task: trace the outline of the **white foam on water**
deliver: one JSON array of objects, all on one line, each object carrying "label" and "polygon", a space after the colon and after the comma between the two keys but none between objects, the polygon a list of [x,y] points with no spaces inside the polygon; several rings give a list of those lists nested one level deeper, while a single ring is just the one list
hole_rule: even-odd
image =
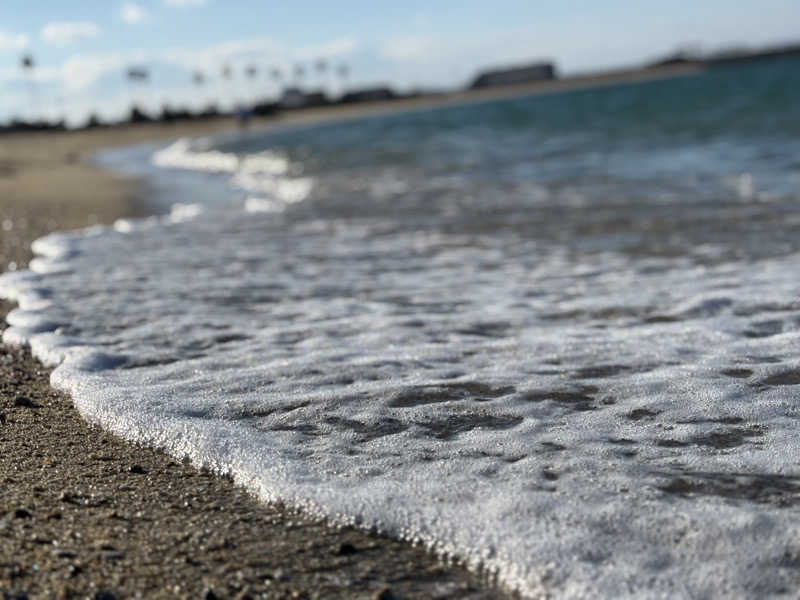
[{"label": "white foam on water", "polygon": [[374,217],[292,221],[280,213],[254,211],[250,203],[243,209],[193,211],[190,219],[169,217],[38,239],[32,270],[0,276],[0,295],[17,300],[4,341],[29,344],[37,357],[53,367],[52,384],[70,394],[83,416],[115,433],[231,475],[265,501],[282,501],[338,523],[373,528],[460,558],[472,568],[494,573],[502,584],[531,597],[733,597],[774,595],[796,586],[800,551],[800,445],[797,434],[800,363],[799,256],[703,262],[718,253],[711,244],[681,256],[638,256],[612,251],[577,253],[558,243],[505,232],[470,233],[401,226]]},{"label": "white foam on water", "polygon": [[258,173],[279,176],[288,174],[290,170],[290,163],[286,158],[275,152],[268,151],[240,156],[236,154],[212,149],[208,147],[213,141],[206,139],[199,139],[181,138],[166,147],[155,152],[152,157],[152,162],[159,167],[172,168],[177,168],[216,173],[245,173],[254,174]]},{"label": "white foam on water", "polygon": [[196,151],[190,138],[182,138],[153,154],[152,161],[157,166],[168,168],[178,168],[217,173],[235,173],[240,167],[240,159],[237,155],[214,150]]},{"label": "white foam on water", "polygon": [[[210,141],[206,139],[194,140],[183,138],[153,153],[151,162],[158,167],[231,175],[230,183],[236,188],[251,194],[246,201],[246,210],[250,212],[280,212],[288,205],[302,202],[310,195],[314,185],[313,178],[296,176],[288,159],[273,151],[264,151],[254,154],[237,154],[208,148]],[[202,207],[196,204],[176,204],[173,208],[173,220],[193,218]],[[128,223],[122,223],[120,227],[126,227]]]}]

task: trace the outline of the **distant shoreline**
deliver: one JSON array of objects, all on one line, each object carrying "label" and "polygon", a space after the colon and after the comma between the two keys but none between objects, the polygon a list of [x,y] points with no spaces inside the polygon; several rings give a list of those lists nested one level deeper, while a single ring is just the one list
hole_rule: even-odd
[{"label": "distant shoreline", "polygon": [[598,88],[699,75],[707,71],[707,67],[697,62],[640,69],[620,70],[548,80],[439,94],[343,106],[316,107],[280,113],[271,120],[281,122],[314,122],[409,112],[478,104],[488,102]]},{"label": "distant shoreline", "polygon": [[[471,87],[448,91],[424,90],[408,94],[398,93],[388,87],[350,90],[347,98],[329,99],[322,90],[305,91],[292,88],[293,92],[311,102],[294,107],[286,106],[276,99],[255,100],[252,105],[256,123],[264,119],[316,119],[319,112],[335,111],[343,115],[357,113],[367,116],[390,105],[397,111],[416,110],[422,107],[431,108],[550,93],[700,74],[708,69],[730,65],[800,56],[800,44],[785,44],[756,50],[736,49],[708,55],[702,55],[679,51],[645,65],[588,72],[553,79],[555,65],[549,62],[538,65],[549,68],[549,77],[511,84],[491,84],[479,88]],[[67,127],[63,121],[49,121],[27,122],[23,120],[13,120],[0,125],[0,135],[11,135],[22,132],[122,128],[133,126],[195,122],[211,123],[237,117],[230,111],[221,110],[212,105],[196,113],[184,108],[163,105],[160,116],[148,115],[132,105],[130,118],[120,121],[103,122],[94,116],[90,117],[87,125],[75,128]],[[478,74],[476,81],[483,76],[501,71],[486,70]],[[369,98],[376,95],[386,97],[378,100]],[[527,70],[525,65],[510,70]]]},{"label": "distant shoreline", "polygon": [[[250,128],[259,128],[275,122],[314,123],[326,120],[350,119],[394,113],[418,111],[564,92],[696,75],[703,73],[707,67],[702,63],[688,62],[641,68],[635,68],[577,75],[555,79],[538,80],[529,82],[439,93],[435,92],[378,100],[371,100],[354,103],[335,103],[280,110],[264,116],[254,116],[249,123]],[[238,124],[234,115],[222,114],[211,116],[197,114],[168,121],[155,118],[140,122],[125,121],[75,129],[41,124],[0,127],[0,136],[5,138],[9,136],[54,133],[142,130],[143,134],[132,136],[142,141],[151,141],[169,136],[161,133],[160,128],[182,131],[187,128],[213,132],[235,128]]]}]

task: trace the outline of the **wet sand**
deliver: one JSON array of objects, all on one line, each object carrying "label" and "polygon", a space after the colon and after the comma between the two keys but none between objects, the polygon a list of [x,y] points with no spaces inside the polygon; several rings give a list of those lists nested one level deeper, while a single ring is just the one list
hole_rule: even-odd
[{"label": "wet sand", "polygon": [[[49,373],[26,350],[0,345],[0,592],[4,597],[155,598],[163,597],[208,598],[491,598],[510,597],[486,580],[410,545],[360,531],[333,528],[277,506],[263,506],[229,480],[178,462],[162,453],[122,441],[82,421],[67,396],[49,387]],[[123,179],[92,166],[91,155],[99,149],[231,130],[235,125],[228,119],[174,125],[151,125],[80,132],[10,135],[0,138],[0,269],[24,268],[31,258],[29,243],[51,231],[76,228],[149,213],[145,191],[140,182]],[[366,106],[298,112],[276,120],[254,122],[253,127],[279,122],[311,122],[557,91],[570,85],[559,82]],[[587,87],[592,81],[573,81],[573,87]],[[0,302],[0,318],[12,307]],[[677,70],[661,76],[692,73]]]}]

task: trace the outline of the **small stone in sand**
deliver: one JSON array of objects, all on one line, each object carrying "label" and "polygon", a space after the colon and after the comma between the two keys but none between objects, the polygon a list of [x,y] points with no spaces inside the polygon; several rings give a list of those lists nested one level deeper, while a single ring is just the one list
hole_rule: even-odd
[{"label": "small stone in sand", "polygon": [[217,596],[211,588],[207,588],[203,594],[202,596],[203,600],[219,600],[219,596]]},{"label": "small stone in sand", "polygon": [[31,399],[25,396],[17,396],[15,399],[14,404],[16,407],[31,408],[38,408],[38,405],[34,403]]},{"label": "small stone in sand", "polygon": [[355,554],[357,550],[354,545],[348,542],[345,542],[340,544],[336,552],[337,555],[343,556]]}]

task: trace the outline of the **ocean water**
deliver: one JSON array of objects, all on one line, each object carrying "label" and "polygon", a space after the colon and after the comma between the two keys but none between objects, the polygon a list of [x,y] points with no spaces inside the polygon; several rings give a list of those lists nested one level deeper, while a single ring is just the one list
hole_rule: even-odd
[{"label": "ocean water", "polygon": [[280,501],[339,523],[379,530],[457,558],[529,597],[761,597],[788,594],[800,584],[800,143],[800,62],[776,61],[718,69],[695,77],[201,140],[180,140],[167,147],[115,155],[128,171],[149,174],[167,212],[158,217],[40,238],[31,270],[1,276],[0,293],[18,301],[4,341],[27,345],[54,370],[52,384],[69,392],[83,415],[114,432],[229,474],[266,501]]}]

